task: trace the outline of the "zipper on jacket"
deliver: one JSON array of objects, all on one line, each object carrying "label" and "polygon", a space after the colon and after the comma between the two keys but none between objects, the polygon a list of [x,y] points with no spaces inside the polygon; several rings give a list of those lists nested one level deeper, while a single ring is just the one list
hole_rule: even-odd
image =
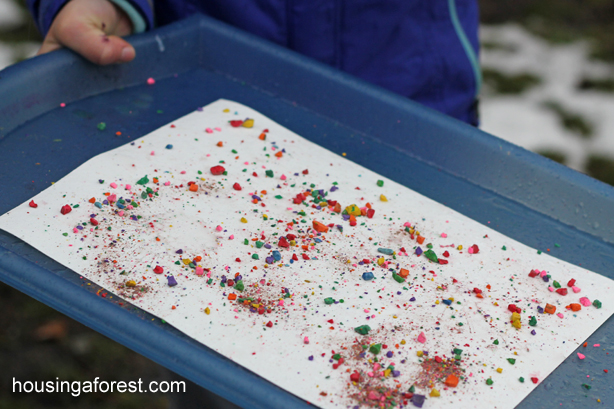
[{"label": "zipper on jacket", "polygon": [[293,34],[294,36],[293,17],[293,10],[292,12],[293,0],[285,0],[286,10],[286,47],[290,49],[294,49],[294,41]]},{"label": "zipper on jacket", "polygon": [[476,87],[475,97],[479,95],[482,83],[482,78],[481,71],[477,57],[476,52],[473,48],[461,24],[457,14],[455,0],[448,0],[449,11],[451,20],[457,35],[467,56],[472,68],[474,75]]},{"label": "zipper on jacket", "polygon": [[344,11],[343,6],[343,0],[336,0],[334,4],[334,14],[333,39],[334,61],[335,67],[341,70],[343,69],[342,54],[342,45],[343,19],[343,15]]}]

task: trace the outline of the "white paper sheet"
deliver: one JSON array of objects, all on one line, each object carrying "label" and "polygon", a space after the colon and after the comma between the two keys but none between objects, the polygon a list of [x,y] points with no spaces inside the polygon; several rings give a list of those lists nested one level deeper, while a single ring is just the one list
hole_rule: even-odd
[{"label": "white paper sheet", "polygon": [[[538,252],[465,217],[448,208],[311,143],[251,109],[231,101],[219,100],[132,143],[95,157],[34,198],[35,209],[26,202],[1,217],[0,226],[76,272],[172,324],[181,331],[294,394],[323,408],[391,405],[414,406],[407,392],[416,383],[415,394],[427,395],[424,408],[513,408],[540,382],[613,313],[605,295],[611,292],[612,280]],[[325,199],[363,208],[369,202],[375,211],[374,217],[359,216],[354,227],[339,214],[315,208],[309,196],[302,205],[292,203],[297,194],[314,188],[328,192]],[[227,298],[229,294],[255,297],[272,310],[262,314]],[[582,297],[604,301],[603,307],[585,306],[577,313],[565,308]],[[95,205],[110,197],[138,200],[140,207],[120,210],[116,203]],[[238,272],[242,277],[244,292],[219,286],[222,275],[233,278]],[[439,258],[450,262],[442,266],[414,253],[417,246],[426,252],[428,243]],[[512,327],[509,303],[521,308],[521,329]],[[322,236],[314,235],[312,220],[335,224]],[[203,257],[195,266],[207,268],[202,276],[179,260]],[[295,234],[297,247],[279,248],[280,236]],[[450,371],[460,375],[457,387],[447,387],[443,382]],[[231,126],[228,120],[254,119],[253,128]],[[398,274],[401,268],[409,270],[407,282],[395,282],[390,268]],[[550,282],[527,276],[532,269],[551,274]],[[566,296],[548,290],[554,279],[569,292]],[[377,355],[362,349],[378,343],[388,346]],[[536,312],[548,303],[562,316]],[[212,175],[210,168],[223,165],[228,175]],[[366,324],[372,329],[365,337],[353,329]],[[281,261],[266,262],[274,250],[280,251]],[[147,186],[155,192],[151,200],[140,197]],[[340,354],[344,362],[334,369],[333,352]],[[365,281],[362,274],[373,271],[375,280]],[[59,210],[68,203],[73,211],[64,215]],[[445,373],[439,381],[429,366]],[[392,249],[395,256],[382,254],[378,248]],[[167,285],[170,274],[178,281],[175,287]],[[351,382],[351,373],[360,372],[359,382]],[[136,183],[146,174],[149,181],[145,186]],[[188,182],[196,182],[198,191],[189,191]],[[468,248],[476,244],[480,251],[470,255]],[[575,278],[578,294],[567,283]],[[529,325],[530,315],[538,318],[535,326]],[[164,268],[161,275],[152,270],[158,265]],[[382,373],[392,364],[397,372]],[[388,268],[376,263],[383,256]],[[462,350],[455,365],[455,348]],[[441,396],[428,396],[434,387]],[[419,245],[417,232],[427,240]],[[422,332],[426,342],[417,341]],[[137,286],[125,286],[131,279]]]}]

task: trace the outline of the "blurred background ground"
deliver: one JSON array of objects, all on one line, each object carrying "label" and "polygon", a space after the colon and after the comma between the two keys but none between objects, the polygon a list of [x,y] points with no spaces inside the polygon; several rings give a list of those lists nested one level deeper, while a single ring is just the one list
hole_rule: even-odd
[{"label": "blurred background ground", "polygon": [[[484,85],[481,96],[481,128],[488,132],[606,182],[614,185],[614,0],[517,0],[506,2],[495,0],[480,0],[482,26],[480,34]],[[97,376],[109,380],[168,380],[169,374],[160,366],[7,286],[0,282],[0,358],[4,376],[0,377],[0,409],[43,408],[146,408],[150,409],[167,408],[172,398],[161,394],[88,394],[76,399],[67,394],[22,395],[12,394],[9,376],[24,380],[90,380]],[[0,0],[0,69],[34,55],[42,39],[24,7],[25,0]]]},{"label": "blurred background ground", "polygon": [[614,0],[516,0],[509,2],[481,0],[481,58],[484,80],[481,102],[482,129],[497,136],[541,154],[610,184],[614,182]]}]

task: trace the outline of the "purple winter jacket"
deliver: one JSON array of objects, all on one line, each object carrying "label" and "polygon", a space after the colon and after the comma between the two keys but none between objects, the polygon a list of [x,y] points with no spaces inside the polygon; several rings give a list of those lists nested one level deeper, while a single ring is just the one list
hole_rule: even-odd
[{"label": "purple winter jacket", "polygon": [[[481,79],[478,61],[478,15],[477,0],[113,0],[123,8],[130,7],[132,21],[140,20],[140,25],[148,30],[181,19],[198,12],[208,15],[412,99],[463,121],[478,125],[477,100]],[[28,5],[41,32],[46,34],[54,18],[68,0],[28,0]]]}]

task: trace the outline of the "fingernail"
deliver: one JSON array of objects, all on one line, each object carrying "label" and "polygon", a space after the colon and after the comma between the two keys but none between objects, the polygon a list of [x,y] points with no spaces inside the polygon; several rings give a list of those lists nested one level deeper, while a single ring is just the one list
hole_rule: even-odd
[{"label": "fingernail", "polygon": [[123,61],[128,61],[133,58],[133,55],[134,53],[131,48],[127,47],[126,47],[122,49],[120,59]]}]

